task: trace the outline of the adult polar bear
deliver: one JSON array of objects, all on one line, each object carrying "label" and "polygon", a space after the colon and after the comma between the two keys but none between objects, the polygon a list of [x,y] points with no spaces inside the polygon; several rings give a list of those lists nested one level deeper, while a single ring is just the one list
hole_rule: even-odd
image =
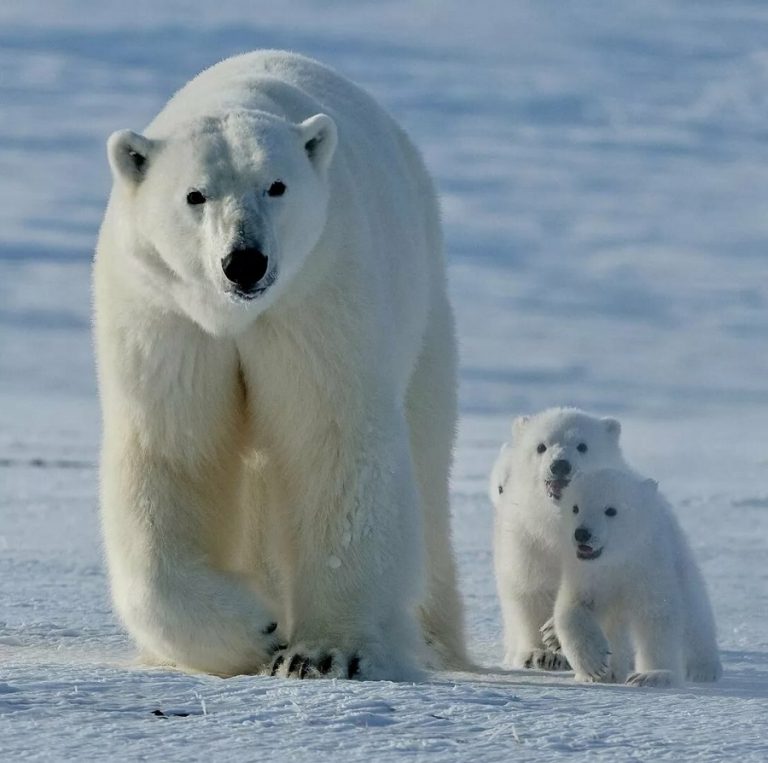
[{"label": "adult polar bear", "polygon": [[455,427],[455,344],[434,189],[418,153],[395,122],[365,92],[315,61],[285,52],[260,51],[228,59],[200,74],[173,97],[142,135],[118,131],[107,142],[114,185],[101,231],[95,261],[96,340],[104,425],[101,498],[104,534],[115,607],[149,660],[225,675],[264,669],[295,676],[335,675],[398,679],[412,675],[428,642],[448,666],[465,664],[462,618],[450,541],[447,486]]}]

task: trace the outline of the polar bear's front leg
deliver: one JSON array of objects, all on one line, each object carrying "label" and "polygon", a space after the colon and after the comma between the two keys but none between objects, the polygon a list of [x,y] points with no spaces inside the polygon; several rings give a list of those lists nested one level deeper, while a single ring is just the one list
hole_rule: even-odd
[{"label": "polar bear's front leg", "polygon": [[268,662],[277,645],[276,620],[254,593],[243,577],[212,567],[206,534],[214,531],[207,523],[219,501],[226,501],[229,496],[214,495],[212,475],[196,474],[170,462],[165,454],[148,454],[129,437],[127,442],[106,448],[103,461],[103,523],[115,605],[125,624],[141,648],[157,660],[189,669],[223,675],[256,672]]},{"label": "polar bear's front leg", "polygon": [[188,321],[172,316],[159,317],[141,313],[146,323],[116,325],[114,313],[132,315],[119,303],[100,304],[97,325],[101,397],[104,423],[101,478],[101,514],[114,603],[121,618],[142,651],[158,662],[224,675],[256,671],[269,661],[277,639],[273,614],[236,569],[241,517],[239,494],[246,423],[244,396],[233,345],[207,336]]},{"label": "polar bear's front leg", "polygon": [[558,671],[567,670],[569,666],[565,657],[558,648],[552,648],[544,642],[540,631],[542,622],[549,616],[552,610],[552,597],[548,592],[535,591],[527,595],[521,595],[518,591],[508,590],[500,584],[499,593],[504,624],[505,653],[504,662],[508,667]]},{"label": "polar bear's front leg", "polygon": [[295,470],[294,490],[305,498],[287,520],[290,524],[292,563],[285,573],[289,583],[287,632],[290,646],[275,656],[272,674],[296,677],[328,676],[404,680],[416,677],[424,646],[415,612],[424,588],[424,536],[404,419],[395,413],[363,428],[369,436],[363,443],[350,436],[328,444],[324,449],[309,453],[304,447],[302,468]]},{"label": "polar bear's front leg", "polygon": [[663,612],[659,611],[643,612],[642,608],[638,608],[642,615],[638,615],[633,623],[634,638],[636,645],[635,671],[626,680],[627,685],[664,687],[680,684],[683,678],[682,640],[682,622],[677,612],[669,611]]},{"label": "polar bear's front leg", "polygon": [[574,670],[576,681],[597,682],[604,681],[609,675],[611,654],[608,642],[595,615],[593,606],[577,593],[563,587],[558,595],[555,606],[554,623],[563,651]]}]

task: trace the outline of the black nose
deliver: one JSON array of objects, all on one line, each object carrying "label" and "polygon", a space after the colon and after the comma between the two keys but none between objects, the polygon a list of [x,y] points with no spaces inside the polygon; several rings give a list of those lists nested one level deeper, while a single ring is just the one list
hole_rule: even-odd
[{"label": "black nose", "polygon": [[583,527],[578,527],[574,533],[575,540],[580,543],[585,543],[590,540],[591,536],[591,532],[587,528]]},{"label": "black nose", "polygon": [[558,459],[553,462],[550,467],[550,470],[555,477],[565,477],[569,475],[571,471],[571,466],[570,462],[564,459]]},{"label": "black nose", "polygon": [[252,291],[267,272],[268,257],[255,247],[232,250],[222,261],[222,268],[228,280],[237,286],[238,290],[245,293]]}]

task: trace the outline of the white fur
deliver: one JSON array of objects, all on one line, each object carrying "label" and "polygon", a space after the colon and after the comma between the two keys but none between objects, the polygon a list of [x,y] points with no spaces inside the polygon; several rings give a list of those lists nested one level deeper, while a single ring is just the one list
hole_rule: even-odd
[{"label": "white fur", "polygon": [[[95,268],[96,339],[104,426],[101,505],[115,607],[148,659],[225,675],[265,668],[280,637],[289,644],[275,664],[284,673],[293,659],[336,657],[331,674],[342,675],[355,655],[365,678],[410,677],[428,642],[447,665],[464,665],[463,623],[451,549],[447,490],[455,421],[455,354],[453,320],[447,298],[438,213],[433,187],[416,150],[394,121],[359,88],[312,60],[269,50],[228,59],[199,75],[176,94],[141,136],[124,130],[110,137],[108,151],[115,181],[99,240]],[[233,247],[257,244],[269,259],[270,288],[249,302],[231,294],[221,263]],[[187,204],[189,190],[204,192],[206,204]],[[277,179],[288,189],[277,199],[266,192]]]},{"label": "white fur", "polygon": [[[713,617],[703,580],[675,516],[653,480],[644,480],[623,470],[607,469],[578,476],[563,494],[561,510],[563,515],[562,551],[563,575],[555,606],[554,625],[562,648],[580,681],[624,681],[635,686],[665,686],[680,683],[686,675],[692,680],[716,680],[721,674]],[[576,550],[588,547],[599,556],[579,559]],[[591,533],[580,547],[575,531]],[[632,660],[628,637],[634,648],[634,670],[627,679]]]},{"label": "white fur", "polygon": [[[495,571],[505,630],[505,663],[510,666],[561,669],[567,666],[561,655],[545,647],[539,630],[551,616],[561,574],[559,542],[561,520],[557,501],[547,493],[546,481],[552,478],[550,467],[558,458],[569,461],[575,474],[608,466],[626,468],[619,445],[620,425],[616,420],[591,416],[577,409],[553,408],[533,416],[520,417],[513,422],[511,441],[503,445],[491,474],[490,495],[496,510],[494,545]],[[588,447],[586,453],[581,453],[577,447],[583,443]],[[547,449],[543,454],[536,450],[543,443]]]}]

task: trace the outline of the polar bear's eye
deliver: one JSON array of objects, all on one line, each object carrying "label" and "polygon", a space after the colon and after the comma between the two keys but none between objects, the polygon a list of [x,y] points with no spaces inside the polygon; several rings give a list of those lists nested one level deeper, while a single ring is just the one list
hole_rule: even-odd
[{"label": "polar bear's eye", "polygon": [[605,515],[609,516],[610,517],[616,516],[617,512],[616,508],[611,507],[609,507],[605,509]]},{"label": "polar bear's eye", "polygon": [[579,512],[579,507],[576,505],[574,505],[573,508],[573,514],[578,514]]},{"label": "polar bear's eye", "polygon": [[543,454],[547,449],[546,445],[544,443],[540,443],[537,447],[537,451],[539,454]]},{"label": "polar bear's eye", "polygon": [[278,197],[283,195],[286,191],[286,187],[283,182],[278,180],[272,183],[267,192],[270,197]]},{"label": "polar bear's eye", "polygon": [[499,485],[498,488],[498,492],[499,494],[503,494],[504,490],[502,485]]},{"label": "polar bear's eye", "polygon": [[187,195],[186,200],[189,205],[198,205],[206,203],[206,197],[200,191],[196,190],[191,190]]},{"label": "polar bear's eye", "polygon": [[587,444],[582,442],[577,447],[578,452],[582,453],[582,454],[587,452],[588,448]]}]

